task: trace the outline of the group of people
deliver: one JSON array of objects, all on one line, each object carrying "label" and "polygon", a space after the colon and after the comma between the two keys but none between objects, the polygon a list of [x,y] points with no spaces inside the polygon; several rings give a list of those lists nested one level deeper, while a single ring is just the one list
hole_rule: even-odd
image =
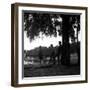
[{"label": "group of people", "polygon": [[[61,61],[61,58],[62,48],[61,41],[59,41],[59,44],[57,49],[54,48],[52,43],[50,46],[50,58],[49,62],[52,62],[54,64],[58,63],[59,65]],[[43,56],[41,46],[39,48],[39,54],[40,64],[43,58]]]},{"label": "group of people", "polygon": [[61,61],[61,57],[62,47],[61,42],[59,40],[59,45],[57,49],[55,50],[52,44],[51,45],[51,50],[50,61],[54,63],[52,64],[56,64],[56,61],[59,65]]}]

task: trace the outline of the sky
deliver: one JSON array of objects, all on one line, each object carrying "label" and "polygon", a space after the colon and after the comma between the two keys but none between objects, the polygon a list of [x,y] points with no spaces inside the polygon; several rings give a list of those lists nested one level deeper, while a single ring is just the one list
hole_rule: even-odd
[{"label": "sky", "polygon": [[[60,41],[62,42],[62,37],[61,36],[57,35],[57,37],[52,36],[51,38],[50,36],[46,37],[45,35],[42,36],[42,33],[39,34],[39,37],[37,37],[35,40],[32,41],[31,43],[28,37],[27,38],[26,31],[24,31],[24,50],[30,50],[40,46],[49,47],[50,45],[53,44],[53,46],[57,46],[58,45],[58,43]],[[81,38],[81,31],[79,32],[79,34],[78,34],[78,39],[80,41]],[[71,43],[71,41],[69,41]],[[43,37],[43,38],[42,38]],[[71,39],[70,39],[71,40]]]},{"label": "sky", "polygon": [[[30,50],[40,46],[45,46],[45,47],[49,47],[50,45],[53,44],[53,46],[57,46],[58,45],[58,41],[62,41],[62,37],[57,35],[57,37],[55,37],[53,36],[51,37],[49,36],[47,37],[44,35],[42,36],[42,33],[39,34],[39,37],[36,38],[35,40],[33,40],[32,42],[30,42],[29,38],[27,38],[27,36],[26,36],[26,31],[24,31],[24,50]],[[43,37],[43,38],[42,38]]]}]

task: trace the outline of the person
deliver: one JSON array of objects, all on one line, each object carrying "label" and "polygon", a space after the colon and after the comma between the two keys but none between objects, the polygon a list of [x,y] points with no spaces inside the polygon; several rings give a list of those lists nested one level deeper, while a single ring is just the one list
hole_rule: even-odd
[{"label": "person", "polygon": [[41,45],[39,48],[39,54],[38,54],[40,61],[40,65],[42,63],[43,55]]},{"label": "person", "polygon": [[61,41],[59,41],[58,51],[57,52],[57,56],[58,64],[60,64],[61,57],[62,49]]},{"label": "person", "polygon": [[55,53],[54,49],[53,44],[51,44],[50,49],[50,61],[54,63],[52,64],[55,64]]}]

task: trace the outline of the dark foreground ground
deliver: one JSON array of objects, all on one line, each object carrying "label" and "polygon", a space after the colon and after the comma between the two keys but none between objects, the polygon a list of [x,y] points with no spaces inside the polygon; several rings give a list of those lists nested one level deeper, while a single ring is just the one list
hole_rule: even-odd
[{"label": "dark foreground ground", "polygon": [[45,65],[42,66],[38,65],[34,66],[30,65],[27,66],[26,64],[24,67],[24,77],[37,77],[41,76],[39,77],[44,76],[54,76],[67,75],[80,75],[80,66],[76,65],[67,66],[61,65],[51,65],[43,66]]}]

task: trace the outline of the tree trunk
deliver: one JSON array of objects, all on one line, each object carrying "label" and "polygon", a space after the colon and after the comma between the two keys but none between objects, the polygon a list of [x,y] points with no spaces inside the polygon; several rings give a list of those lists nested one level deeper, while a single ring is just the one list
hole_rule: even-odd
[{"label": "tree trunk", "polygon": [[62,15],[63,20],[62,27],[62,53],[61,64],[68,65],[70,65],[70,50],[69,39],[69,35],[70,25],[69,18],[70,20],[70,15]]}]

